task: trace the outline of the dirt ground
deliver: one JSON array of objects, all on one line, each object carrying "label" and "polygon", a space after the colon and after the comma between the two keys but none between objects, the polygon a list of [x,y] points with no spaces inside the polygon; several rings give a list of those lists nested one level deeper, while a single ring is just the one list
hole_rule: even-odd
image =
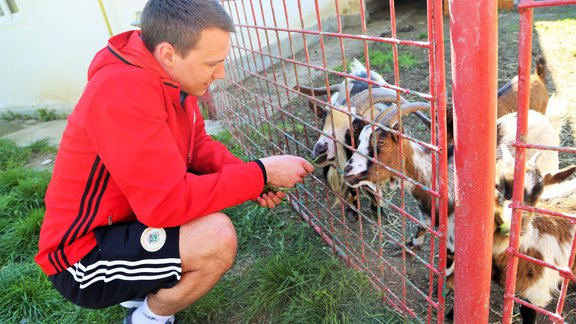
[{"label": "dirt ground", "polygon": [[[394,240],[400,241],[408,239],[415,228],[414,222],[399,220],[396,212],[389,208],[384,210],[379,217],[367,212],[363,220],[355,223],[346,222],[342,207],[330,207],[335,198],[326,193],[326,188],[313,184],[307,186],[307,192],[298,197],[310,204],[308,211],[315,217],[315,221],[335,240],[340,241],[345,253],[358,258],[354,262],[363,264],[364,271],[368,271],[383,289],[383,297],[409,306],[419,320],[425,320],[427,311],[427,294],[431,286],[429,264],[437,264],[437,249],[430,251],[430,234],[426,246],[414,252],[414,256],[391,256],[396,252]],[[574,146],[573,133],[576,123],[573,117],[576,109],[576,22],[576,5],[535,9],[533,45],[532,51],[533,63],[537,55],[542,54],[547,62],[547,73],[546,84],[550,94],[556,94],[562,97],[570,110],[570,118],[561,135],[563,146]],[[252,118],[250,113],[245,114],[253,125],[264,124],[259,129],[246,135],[258,147],[254,147],[255,152],[265,151],[274,154],[280,152],[309,156],[322,124],[308,109],[304,99],[291,94],[274,98],[274,90],[270,85],[265,95],[273,94],[270,101],[261,100],[262,110]],[[499,24],[498,87],[502,86],[517,74],[519,19],[518,11],[500,11],[498,17]],[[397,19],[397,38],[405,40],[421,40],[426,38],[426,1],[409,1],[396,5]],[[418,59],[418,63],[400,69],[400,86],[418,92],[429,93],[429,71],[427,51],[420,48],[399,46],[399,54],[408,54]],[[368,35],[388,35],[390,23],[389,12],[385,10],[371,15],[367,28]],[[325,57],[328,68],[333,69],[342,63],[341,43],[325,40]],[[310,71],[294,66],[300,84],[320,86],[325,84],[324,74],[317,71]],[[500,322],[503,297],[502,288],[492,284],[490,322],[495,323]],[[447,103],[451,101],[451,87],[449,20],[445,18],[445,36]],[[565,321],[576,324],[576,289],[571,288],[566,299],[564,310]],[[346,60],[364,57],[362,43],[347,40],[343,41]],[[410,115],[405,121],[406,130],[419,139],[428,141],[429,133],[423,132],[416,119]],[[322,65],[322,52],[316,45],[310,45],[309,52],[311,65]],[[285,133],[291,136],[290,140],[276,144],[269,142],[263,144],[256,139],[264,134],[264,141],[270,138],[284,138]],[[405,210],[416,216],[416,202],[405,196]],[[561,153],[561,166],[576,163],[576,158],[571,154]],[[379,71],[389,83],[394,83],[396,77],[392,71]],[[254,89],[262,87],[262,82],[246,79],[244,85],[253,83]],[[274,100],[279,102],[284,109],[282,113],[274,113]],[[285,76],[287,85],[292,86],[296,83],[295,77]],[[333,75],[327,75],[330,82],[340,82],[343,78]],[[321,183],[323,178],[321,172],[317,170],[314,181]],[[276,79],[273,68],[268,70],[266,78]],[[403,203],[397,197],[391,197],[391,201],[399,207]],[[349,28],[344,33],[359,34],[358,28]],[[370,48],[384,49],[388,45],[370,44]],[[446,309],[452,308],[452,300],[449,296],[446,303]],[[308,59],[297,53],[296,60],[303,62]],[[270,124],[258,119],[265,114]],[[259,103],[256,99],[248,99],[249,104]],[[365,201],[361,209],[369,209]],[[518,313],[513,321],[520,322]],[[548,319],[540,318],[541,322],[546,323]],[[555,301],[548,308],[555,307]]]}]

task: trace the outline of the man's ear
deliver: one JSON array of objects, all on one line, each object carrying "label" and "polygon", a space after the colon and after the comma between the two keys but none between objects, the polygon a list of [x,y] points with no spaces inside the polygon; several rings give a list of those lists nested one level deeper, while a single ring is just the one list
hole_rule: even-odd
[{"label": "man's ear", "polygon": [[174,65],[176,53],[175,49],[170,43],[166,42],[162,42],[156,46],[156,48],[154,52],[154,56],[164,65],[170,67]]}]

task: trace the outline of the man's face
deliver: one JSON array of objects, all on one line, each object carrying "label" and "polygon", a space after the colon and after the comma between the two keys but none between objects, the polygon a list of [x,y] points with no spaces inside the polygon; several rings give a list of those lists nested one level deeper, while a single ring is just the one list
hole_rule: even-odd
[{"label": "man's face", "polygon": [[215,29],[206,29],[201,32],[200,38],[194,49],[193,49],[183,57],[179,54],[175,54],[174,67],[171,71],[171,76],[175,81],[179,82],[183,91],[191,95],[200,96],[204,94],[212,82],[217,79],[223,79],[225,75],[224,61],[230,50],[230,34],[229,32],[214,28]]}]

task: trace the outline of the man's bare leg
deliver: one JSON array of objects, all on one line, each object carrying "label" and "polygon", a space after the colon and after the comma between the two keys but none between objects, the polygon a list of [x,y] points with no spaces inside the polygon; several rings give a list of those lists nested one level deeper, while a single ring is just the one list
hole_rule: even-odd
[{"label": "man's bare leg", "polygon": [[173,288],[160,290],[155,294],[151,294],[147,296],[148,307],[156,314],[165,316],[174,314],[191,305],[207,293],[232,266],[236,257],[237,247],[237,239],[235,230],[229,218],[224,213],[216,213],[194,220],[181,226],[179,243],[182,268],[182,275],[180,280]]}]

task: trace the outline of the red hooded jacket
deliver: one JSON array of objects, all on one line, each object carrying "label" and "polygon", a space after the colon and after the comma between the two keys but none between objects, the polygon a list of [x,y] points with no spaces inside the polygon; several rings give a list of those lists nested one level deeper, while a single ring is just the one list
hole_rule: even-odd
[{"label": "red hooded jacket", "polygon": [[244,162],[234,156],[220,143],[211,139],[205,132],[204,125],[195,97],[189,96],[181,102],[180,84],[170,79],[141,39],[139,31],[130,31],[111,38],[107,47],[98,52],[89,68],[87,85],[67,124],[59,149],[51,181],[46,194],[46,212],[40,235],[39,251],[35,259],[48,276],[60,272],[78,261],[96,246],[93,228],[136,219],[150,227],[170,227],[182,225],[196,218],[257,198],[263,189],[265,176],[257,162]]}]

